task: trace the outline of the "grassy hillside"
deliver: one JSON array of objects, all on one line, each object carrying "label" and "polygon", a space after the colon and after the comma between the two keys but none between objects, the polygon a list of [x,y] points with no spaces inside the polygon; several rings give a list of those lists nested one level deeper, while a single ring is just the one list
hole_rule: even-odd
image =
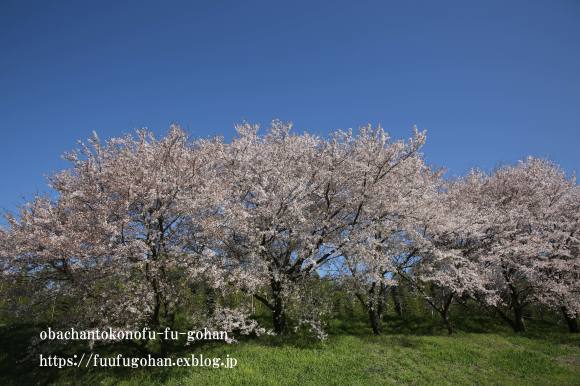
[{"label": "grassy hillside", "polygon": [[[397,334],[380,336],[343,334],[330,336],[325,343],[313,343],[305,340],[289,342],[279,338],[263,338],[247,341],[234,345],[207,345],[173,354],[178,357],[194,352],[209,356],[230,356],[238,359],[239,365],[233,369],[185,368],[154,368],[126,369],[80,368],[51,369],[39,368],[33,361],[16,364],[12,360],[19,349],[16,342],[19,338],[16,332],[3,331],[0,381],[1,385],[47,383],[63,384],[138,385],[292,385],[436,384],[454,384],[569,385],[580,384],[580,337],[557,333],[549,336],[526,337],[502,333],[460,333],[454,336]],[[119,351],[119,347],[113,347],[109,353],[115,356]]]}]

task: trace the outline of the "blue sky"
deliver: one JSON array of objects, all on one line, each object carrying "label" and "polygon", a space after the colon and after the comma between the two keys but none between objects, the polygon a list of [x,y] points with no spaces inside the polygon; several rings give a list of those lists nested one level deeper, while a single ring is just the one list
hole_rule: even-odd
[{"label": "blue sky", "polygon": [[173,121],[195,136],[234,135],[233,125],[244,120],[266,124],[273,118],[292,121],[297,129],[323,134],[332,129],[379,123],[398,138],[408,136],[414,124],[429,131],[428,142],[424,150],[429,163],[447,167],[450,175],[458,175],[475,166],[487,169],[531,155],[551,157],[569,173],[580,168],[580,0],[468,1],[334,1],[330,2],[273,1],[26,1],[0,0],[0,208],[11,210],[24,198],[47,190],[44,176],[67,165],[59,157],[96,129],[102,139],[123,134],[144,126],[162,135]]}]

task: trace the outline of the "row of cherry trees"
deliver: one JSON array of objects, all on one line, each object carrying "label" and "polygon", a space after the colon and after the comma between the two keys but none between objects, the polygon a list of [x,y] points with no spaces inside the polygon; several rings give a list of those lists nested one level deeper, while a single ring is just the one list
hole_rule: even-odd
[{"label": "row of cherry trees", "polygon": [[[34,307],[81,299],[64,322],[81,326],[152,327],[171,325],[185,306],[191,324],[245,333],[265,332],[252,318],[249,298],[255,298],[271,312],[274,332],[283,334],[291,323],[305,325],[323,337],[322,321],[328,308],[324,286],[311,284],[316,277],[331,279],[355,297],[367,313],[373,331],[380,334],[387,293],[403,284],[412,289],[439,315],[451,334],[453,327],[449,311],[453,302],[473,299],[505,320],[516,331],[525,331],[524,310],[533,303],[556,309],[565,317],[571,330],[577,330],[576,318],[580,311],[580,187],[552,162],[530,158],[512,166],[501,167],[490,174],[474,171],[461,179],[447,180],[425,163],[421,152],[426,133],[416,131],[408,141],[394,141],[380,128],[363,127],[357,133],[338,131],[326,138],[291,132],[290,125],[275,121],[264,134],[248,123],[237,127],[238,136],[228,144],[220,139],[188,139],[184,132],[174,126],[164,138],[157,139],[148,131],[103,142],[95,136],[78,150],[65,156],[72,166],[49,178],[54,197],[38,197],[23,206],[18,215],[7,214],[8,227],[0,230],[0,252],[3,281],[24,284],[31,295],[30,301],[15,307],[14,312],[27,312]],[[186,305],[184,293],[201,293],[205,293],[206,303],[193,307]],[[242,294],[242,302],[225,302],[232,293]]]}]

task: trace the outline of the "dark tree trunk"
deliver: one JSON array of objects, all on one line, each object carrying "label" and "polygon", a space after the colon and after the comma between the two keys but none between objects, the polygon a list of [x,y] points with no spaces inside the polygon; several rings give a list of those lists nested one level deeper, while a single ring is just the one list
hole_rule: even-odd
[{"label": "dark tree trunk", "polygon": [[[163,302],[159,281],[155,274],[151,272],[151,267],[149,261],[145,265],[145,277],[151,286],[154,294],[154,303],[153,312],[149,319],[150,327],[154,329],[161,327],[161,312],[162,300]],[[153,260],[157,260],[158,256],[154,251],[151,258]]]},{"label": "dark tree trunk", "polygon": [[514,323],[513,327],[515,332],[524,332],[527,330],[526,329],[523,316],[523,309],[520,307],[514,307]]},{"label": "dark tree trunk", "polygon": [[[450,307],[456,293],[452,292],[447,295],[443,295],[443,304],[440,306],[437,302],[432,300],[428,297],[422,292],[427,302],[431,307],[435,311],[439,314],[447,331],[449,335],[453,334],[454,330],[449,316],[450,312]],[[434,295],[436,290],[434,286],[431,287],[431,293],[433,298],[438,297]]]},{"label": "dark tree trunk", "polygon": [[570,333],[578,333],[579,331],[577,318],[575,317],[570,317],[565,307],[561,307],[561,309],[563,316],[566,321]]},{"label": "dark tree trunk", "polygon": [[272,281],[271,285],[272,289],[274,303],[272,309],[272,313],[274,330],[276,334],[284,334],[286,331],[287,324],[284,306],[284,303],[282,297],[282,288],[281,283],[276,281]]},{"label": "dark tree trunk", "polygon": [[160,326],[161,322],[160,321],[160,300],[158,295],[156,293],[155,297],[155,301],[154,310],[152,315],[150,321],[152,328],[156,328]]},{"label": "dark tree trunk", "polygon": [[526,329],[523,317],[523,305],[520,300],[519,293],[513,284],[509,286],[511,293],[511,301],[512,299],[511,305],[513,309],[514,320],[513,321],[513,328],[515,332],[525,332]]},{"label": "dark tree trunk", "polygon": [[400,299],[400,295],[398,286],[392,286],[391,289],[391,293],[393,300],[394,307],[395,311],[399,317],[403,317],[403,310],[402,305]]},{"label": "dark tree trunk", "polygon": [[357,298],[361,304],[367,312],[369,320],[373,334],[377,335],[381,335],[382,325],[382,311],[384,308],[384,304],[381,304],[384,298],[382,291],[383,290],[379,291],[378,298],[376,300],[376,283],[373,283],[365,296],[359,293],[355,294]]},{"label": "dark tree trunk", "polygon": [[513,329],[513,331],[517,333],[526,331],[526,329],[523,317],[523,310],[520,308],[514,308],[513,311],[514,318],[513,319],[508,316],[508,314],[498,307],[496,307],[497,314]]},{"label": "dark tree trunk", "polygon": [[443,307],[440,314],[447,329],[449,335],[453,334],[454,330],[453,331],[453,326],[450,320],[449,316],[449,312],[450,308],[454,295],[454,293],[452,293],[448,295],[446,299]]},{"label": "dark tree trunk", "polygon": [[447,317],[446,317],[443,319],[448,333],[448,335],[452,335],[454,332],[453,325],[452,325]]},{"label": "dark tree trunk", "polygon": [[205,299],[207,314],[208,317],[212,317],[214,315],[215,311],[215,303],[216,305],[215,296],[215,290],[210,287],[205,287]]},{"label": "dark tree trunk", "polygon": [[283,303],[280,297],[275,299],[275,304],[273,312],[273,320],[274,330],[276,334],[285,334],[287,325],[286,318],[284,310]]},{"label": "dark tree trunk", "polygon": [[368,293],[368,312],[372,330],[375,335],[380,335],[382,331],[382,319],[386,306],[386,301],[385,303],[387,288],[383,283],[380,283],[377,292],[377,286],[375,282],[371,287]]},{"label": "dark tree trunk", "polygon": [[378,309],[377,307],[379,321],[380,320],[382,320],[384,314],[385,314],[387,306],[387,301],[388,291],[387,286],[383,283],[381,283],[377,301],[378,301]]},{"label": "dark tree trunk", "polygon": [[520,308],[513,308],[513,314],[514,315],[513,319],[508,316],[508,314],[498,307],[496,307],[497,314],[516,332],[525,332],[526,329],[523,317],[523,310]]},{"label": "dark tree trunk", "polygon": [[374,335],[380,335],[382,330],[381,319],[377,311],[371,306],[368,310],[368,314],[371,325],[372,330]]},{"label": "dark tree trunk", "polygon": [[161,309],[162,299],[161,292],[159,288],[159,284],[156,278],[154,278],[151,280],[154,293],[154,302],[155,300],[153,313],[151,316],[150,322],[152,328],[159,328],[161,325]]},{"label": "dark tree trunk", "polygon": [[273,301],[269,301],[266,297],[256,293],[253,294],[254,298],[261,302],[263,304],[271,311],[272,315],[272,322],[275,334],[282,334],[286,332],[287,326],[286,314],[285,312],[284,303],[281,291],[281,284],[275,281],[271,281],[271,285]]}]

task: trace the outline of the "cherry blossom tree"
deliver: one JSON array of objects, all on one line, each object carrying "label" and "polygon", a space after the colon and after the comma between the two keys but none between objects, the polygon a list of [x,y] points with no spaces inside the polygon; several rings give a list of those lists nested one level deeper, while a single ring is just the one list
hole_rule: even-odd
[{"label": "cherry blossom tree", "polygon": [[[373,203],[383,181],[403,163],[411,159],[424,140],[424,135],[417,132],[410,142],[391,142],[383,129],[362,128],[357,136],[350,132],[336,132],[327,140],[306,134],[298,135],[290,133],[291,126],[280,122],[274,122],[264,136],[260,136],[256,126],[244,125],[238,127],[239,137],[232,142],[225,162],[231,200],[225,208],[228,218],[224,231],[224,248],[229,256],[261,277],[261,283],[269,289],[265,294],[258,291],[253,294],[272,311],[275,332],[282,333],[286,328],[286,300],[294,296],[300,298],[301,285],[306,278],[330,261],[342,255],[342,249],[349,240],[348,235],[359,223],[366,228],[371,226],[367,219],[373,216],[378,207]],[[367,223],[362,225],[363,217]]]},{"label": "cherry blossom tree", "polygon": [[414,232],[416,221],[424,207],[425,198],[435,193],[439,174],[431,171],[425,164],[419,151],[425,140],[425,134],[416,131],[414,137],[406,143],[401,141],[392,143],[381,129],[373,130],[369,128],[363,131],[354,149],[356,155],[348,160],[353,177],[350,189],[358,205],[352,208],[356,220],[349,224],[345,231],[346,237],[342,247],[343,257],[335,265],[340,273],[342,282],[356,297],[368,315],[371,328],[375,334],[380,334],[382,317],[386,310],[386,301],[389,292],[397,283],[393,275],[406,269],[415,258],[417,245],[411,242],[409,232]]},{"label": "cherry blossom tree", "polygon": [[[217,250],[222,250],[235,267],[246,273],[246,291],[252,294],[272,312],[274,329],[279,334],[287,329],[286,302],[300,294],[299,283],[331,256],[332,252],[320,253],[321,247],[335,237],[337,230],[331,220],[332,211],[340,211],[340,192],[336,192],[331,181],[332,172],[328,150],[321,139],[307,134],[295,135],[290,133],[290,126],[275,121],[265,136],[260,136],[257,126],[246,124],[237,127],[239,135],[224,152],[222,181],[228,197],[224,202],[223,211],[224,220],[220,226],[217,240],[222,241]],[[324,201],[327,209],[325,214],[320,208]]]},{"label": "cherry blossom tree", "polygon": [[[357,131],[337,131],[326,137],[293,133],[290,124],[274,121],[263,134],[256,125],[244,124],[237,126],[238,135],[228,144],[219,139],[189,139],[181,129],[173,126],[165,137],[157,139],[148,130],[102,142],[95,136],[66,157],[71,166],[49,178],[54,195],[37,197],[22,206],[18,214],[7,214],[8,227],[0,229],[0,266],[3,282],[10,283],[15,297],[27,292],[31,301],[15,307],[16,312],[28,313],[35,308],[68,309],[66,324],[127,327],[148,325],[155,329],[173,325],[179,312],[187,313],[192,324],[248,333],[264,332],[251,317],[246,301],[231,301],[233,293],[244,293],[243,299],[257,298],[271,313],[276,334],[306,326],[319,337],[325,337],[323,320],[329,316],[329,280],[338,280],[363,306],[374,334],[379,334],[389,292],[404,284],[438,313],[449,332],[454,331],[449,312],[454,301],[474,298],[498,314],[517,331],[525,330],[524,316],[531,303],[561,311],[571,331],[578,331],[577,317],[580,312],[580,190],[576,182],[550,161],[530,158],[515,165],[502,167],[488,174],[476,170],[457,180],[447,180],[425,163],[421,150],[427,136],[415,129],[411,139],[395,141],[381,128],[364,127]],[[204,296],[204,303],[193,307],[195,296]]]},{"label": "cherry blossom tree", "polygon": [[557,304],[567,309],[567,315],[575,316],[577,294],[578,257],[576,253],[577,203],[573,193],[577,188],[574,180],[568,180],[562,170],[552,163],[541,159],[530,158],[515,165],[499,168],[488,176],[483,176],[477,184],[474,197],[479,200],[479,216],[482,227],[480,231],[485,241],[478,252],[478,263],[487,276],[479,275],[494,298],[495,310],[516,332],[525,331],[524,314],[526,308],[532,303]]},{"label": "cherry blossom tree", "polygon": [[[8,216],[10,241],[5,249],[11,257],[12,273],[33,277],[50,294],[73,291],[75,297],[83,300],[84,311],[76,314],[92,319],[86,323],[123,326],[146,323],[153,328],[172,324],[181,299],[180,293],[185,287],[194,288],[198,282],[217,290],[225,290],[225,266],[220,258],[205,246],[209,243],[205,230],[211,228],[222,201],[221,190],[216,177],[217,170],[212,161],[213,155],[223,147],[222,142],[202,140],[190,142],[183,131],[173,126],[167,136],[157,141],[149,131],[139,131],[136,137],[115,138],[103,143],[95,136],[79,150],[66,155],[73,166],[53,176],[50,183],[56,194],[56,199],[38,198],[23,208],[19,217]],[[202,309],[198,314],[207,315]]]},{"label": "cherry blossom tree", "polygon": [[486,271],[478,264],[477,253],[486,242],[486,234],[481,230],[484,223],[479,216],[478,188],[482,182],[481,174],[473,173],[464,178],[445,182],[439,181],[430,195],[424,195],[420,208],[408,232],[409,245],[413,246],[414,257],[408,259],[408,263],[398,269],[398,276],[414,289],[441,318],[450,335],[454,331],[450,316],[450,308],[454,300],[477,297],[492,305],[496,299],[486,287]]},{"label": "cherry blossom tree", "polygon": [[551,168],[553,173],[549,175],[550,179],[546,178],[544,191],[548,196],[543,207],[538,212],[542,227],[541,236],[547,244],[546,248],[539,256],[536,264],[539,287],[536,297],[540,303],[555,309],[559,307],[571,333],[579,332],[577,318],[580,313],[580,195],[580,188],[575,183],[574,179],[566,180],[564,173],[554,165],[549,165],[545,166]]}]

